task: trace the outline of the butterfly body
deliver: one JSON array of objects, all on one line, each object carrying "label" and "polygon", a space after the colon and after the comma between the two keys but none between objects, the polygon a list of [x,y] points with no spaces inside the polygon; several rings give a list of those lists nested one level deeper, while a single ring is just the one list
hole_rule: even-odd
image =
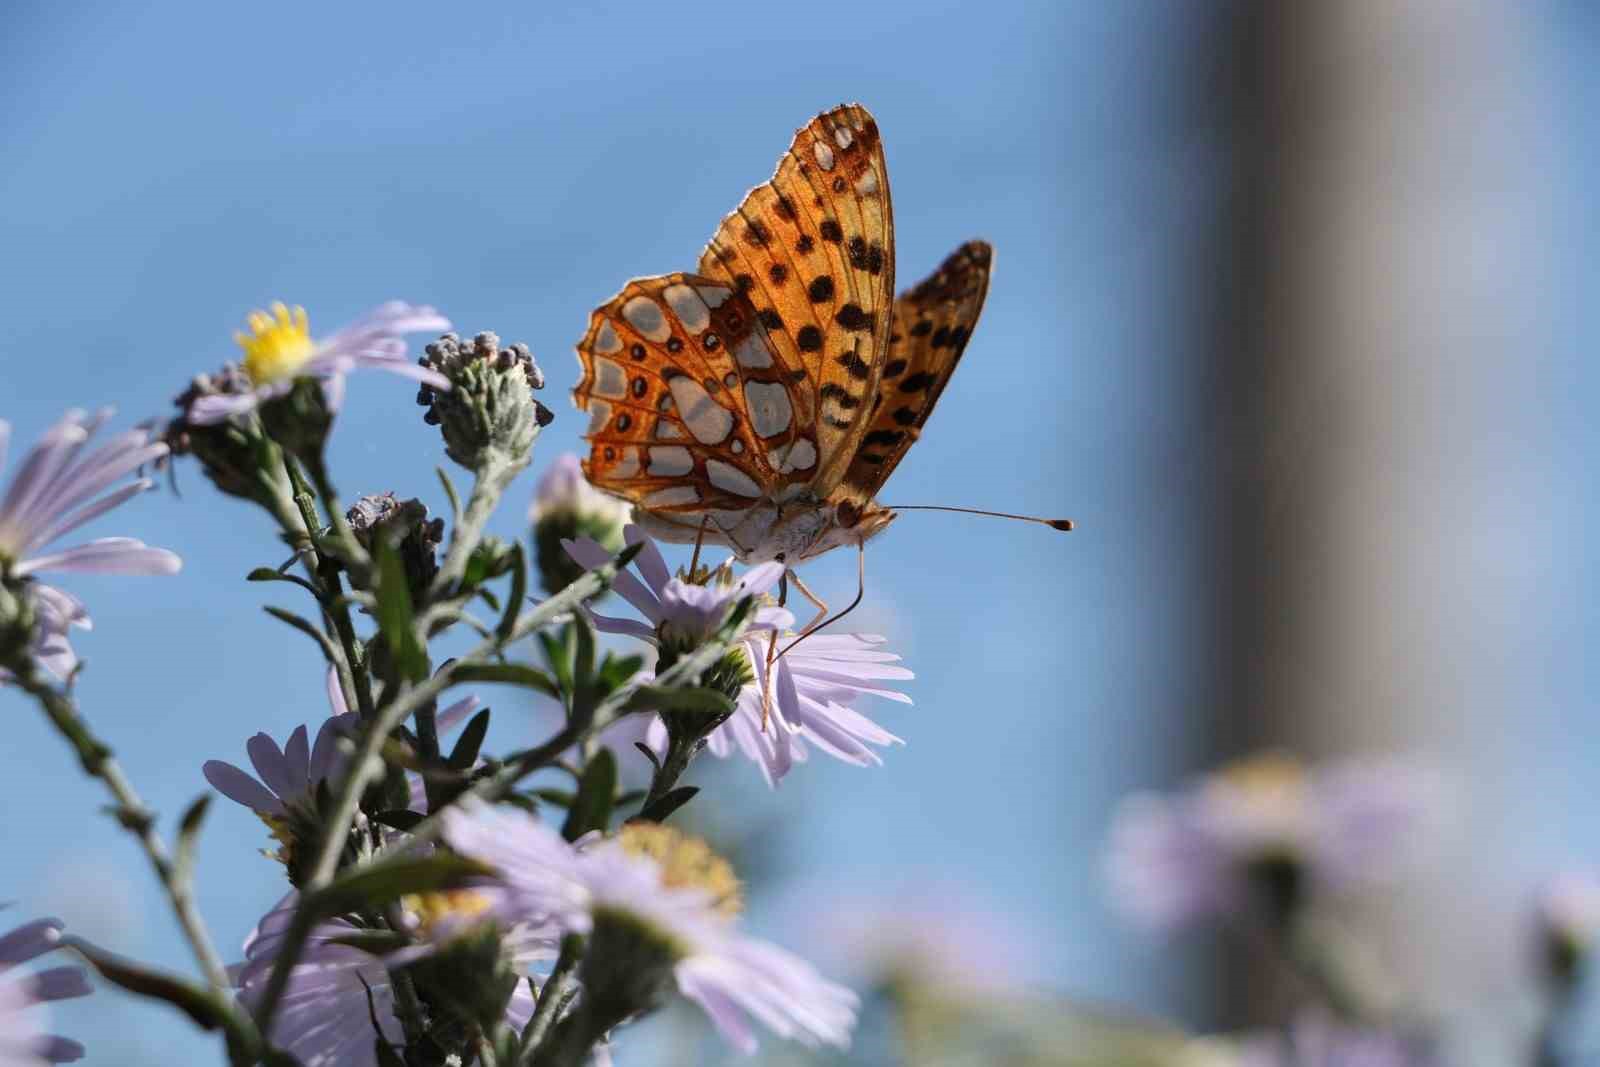
[{"label": "butterfly body", "polygon": [[657,539],[727,545],[742,561],[799,563],[841,546],[862,544],[888,526],[895,512],[876,503],[876,493],[915,439],[966,346],[986,294],[992,252],[983,241],[965,243],[930,277],[895,300],[893,224],[886,167],[876,124],[865,109],[850,104],[826,112],[798,131],[772,179],[751,191],[713,236],[695,272],[635,279],[595,311],[577,351],[583,375],[573,394],[576,405],[590,415],[585,473],[594,486],[634,503],[636,520]]}]

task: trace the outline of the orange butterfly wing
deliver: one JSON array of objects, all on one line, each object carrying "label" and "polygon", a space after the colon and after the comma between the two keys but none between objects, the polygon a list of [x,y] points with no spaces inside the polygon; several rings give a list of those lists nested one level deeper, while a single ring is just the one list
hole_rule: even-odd
[{"label": "orange butterfly wing", "polygon": [[808,483],[818,497],[826,496],[841,480],[865,434],[888,347],[894,279],[893,222],[886,166],[876,123],[864,108],[846,104],[823,114],[798,131],[770,181],[755,188],[723,222],[700,258],[699,273],[726,283],[750,300],[770,337],[775,363],[804,371],[794,406],[798,440],[814,441],[819,458]]},{"label": "orange butterfly wing", "polygon": [[861,442],[848,467],[841,491],[859,502],[872,499],[918,437],[962,355],[983,308],[992,270],[993,251],[985,241],[970,241],[948,256],[937,271],[896,299],[887,357]]},{"label": "orange butterfly wing", "polygon": [[762,497],[779,497],[790,482],[809,483],[818,459],[815,448],[798,435],[803,394],[795,373],[774,357],[767,331],[747,297],[717,280],[677,273],[630,281],[618,295],[594,311],[578,352],[583,377],[574,391],[575,404],[592,416],[585,437],[592,443],[584,474],[593,485],[693,529],[708,512],[719,526],[728,527]]}]

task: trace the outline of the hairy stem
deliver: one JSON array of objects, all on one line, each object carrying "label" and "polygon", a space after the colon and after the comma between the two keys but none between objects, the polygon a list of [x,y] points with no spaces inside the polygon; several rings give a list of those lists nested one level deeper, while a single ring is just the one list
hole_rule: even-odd
[{"label": "hairy stem", "polygon": [[539,991],[536,1009],[523,1034],[523,1054],[520,1062],[523,1067],[533,1064],[534,1053],[539,1049],[556,1020],[559,1008],[576,984],[575,972],[582,957],[583,939],[577,935],[567,935],[562,939],[559,955],[549,977]]},{"label": "hairy stem", "polygon": [[69,697],[47,683],[30,660],[15,664],[14,682],[36,699],[60,734],[74,750],[86,773],[102,781],[116,802],[118,821],[139,841],[164,889],[183,933],[209,985],[219,996],[230,997],[231,983],[194,903],[190,875],[173,861],[155,825],[154,815],[147,809],[109,750],[92,732]]},{"label": "hairy stem", "polygon": [[482,539],[484,526],[510,482],[528,464],[525,457],[519,464],[489,449],[474,478],[474,483],[465,509],[453,530],[449,549],[435,577],[429,596],[430,602],[443,599],[463,575],[471,555]]}]

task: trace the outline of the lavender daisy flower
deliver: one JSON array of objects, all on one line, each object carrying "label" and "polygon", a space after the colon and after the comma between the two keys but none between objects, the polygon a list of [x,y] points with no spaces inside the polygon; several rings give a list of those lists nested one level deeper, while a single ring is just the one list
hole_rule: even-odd
[{"label": "lavender daisy flower", "polygon": [[[722,759],[737,751],[756,763],[770,787],[776,785],[795,763],[808,759],[810,744],[825,754],[857,766],[880,765],[883,759],[873,748],[904,742],[852,707],[861,697],[876,696],[910,705],[911,697],[879,683],[912,679],[914,673],[898,664],[900,657],[881,648],[886,638],[871,634],[815,634],[776,659],[770,672],[767,666],[772,638],[793,626],[793,616],[781,609],[766,608],[740,646],[748,663],[750,680],[739,689],[734,714],[708,737],[708,751]],[[651,624],[590,614],[599,630],[627,634],[659,645],[672,622],[702,625],[710,606],[728,591],[694,586],[671,577],[659,549],[634,525],[624,531],[628,544],[644,542],[635,563],[643,582],[628,574],[619,575],[614,586]],[[741,586],[745,592],[766,592],[782,575],[782,564],[770,563],[751,569]],[[609,560],[611,554],[590,540],[568,542],[567,551],[586,568]],[[658,718],[651,722],[648,743],[659,752],[665,750],[666,734]],[[691,609],[690,603],[704,601],[708,609]]]},{"label": "lavender daisy flower", "polygon": [[345,374],[362,367],[380,369],[417,381],[442,392],[450,390],[450,382],[437,372],[412,364],[406,357],[405,334],[417,332],[438,333],[449,329],[451,323],[434,309],[393,300],[376,308],[324,339],[312,339],[305,309],[275,303],[270,314],[256,310],[247,317],[250,333],[238,332],[234,337],[244,352],[242,366],[252,388],[242,392],[205,393],[194,397],[184,416],[191,425],[211,425],[250,411],[266,401],[288,392],[297,378],[321,379],[328,410],[337,412],[343,399]]},{"label": "lavender daisy flower", "polygon": [[622,531],[630,516],[631,506],[594,488],[585,477],[578,456],[569,452],[559,455],[540,478],[527,516],[531,525],[539,570],[544,587],[550,593],[558,592],[580,576],[584,569],[569,556],[563,546],[566,541],[582,537],[597,542],[613,553],[623,547]]},{"label": "lavender daisy flower", "polygon": [[591,1010],[619,1016],[597,1020],[604,1031],[646,1006],[654,991],[669,984],[702,1008],[729,1044],[748,1054],[758,1047],[751,1018],[780,1036],[806,1044],[848,1047],[859,1000],[850,990],[824,979],[810,964],[776,946],[741,935],[733,924],[740,906],[739,887],[730,867],[701,842],[656,824],[630,824],[612,838],[593,838],[576,847],[526,812],[473,802],[445,810],[445,837],[452,848],[497,870],[502,891],[495,906],[508,918],[531,916],[552,921],[565,932],[589,935],[591,945],[580,975]]},{"label": "lavender daisy flower", "polygon": [[[89,441],[111,414],[109,408],[91,416],[80,410],[68,411],[23,458],[0,504],[0,579],[16,581],[51,572],[142,574],[176,574],[182,560],[171,552],[125,537],[100,538],[69,548],[46,551],[52,543],[154,485],[143,477],[110,489],[142,466],[166,455],[169,449],[145,428],[135,428],[114,436],[92,451],[84,452]],[[69,627],[90,628],[90,617],[81,601],[56,587],[33,580],[21,587],[36,619],[32,651],[40,664],[61,678],[67,676],[77,663],[67,639]],[[0,419],[0,466],[4,463],[11,425]]]},{"label": "lavender daisy flower", "polygon": [[[404,1034],[396,1013],[389,965],[411,965],[445,945],[444,939],[382,958],[345,942],[373,932],[340,917],[316,924],[292,972],[270,1034],[273,1043],[297,1057],[304,1067],[376,1067],[375,1039],[380,1036],[396,1048],[404,1046]],[[230,970],[241,1000],[250,1012],[258,1012],[299,899],[291,892],[268,913],[245,940],[245,961]],[[553,932],[525,925],[512,929],[501,943],[507,964],[520,969],[555,956]],[[450,901],[472,918],[486,913],[472,893],[431,894],[425,916],[412,909],[408,914],[420,931],[437,924],[455,937],[468,925],[446,921]],[[536,1003],[525,982],[517,982],[504,1011],[507,1024],[520,1031],[530,1018]]]},{"label": "lavender daisy flower", "polygon": [[1156,928],[1172,928],[1206,917],[1233,917],[1246,911],[1254,899],[1276,910],[1295,907],[1306,894],[1336,893],[1385,880],[1436,806],[1433,779],[1419,768],[1394,762],[1349,763],[1311,770],[1281,755],[1264,755],[1231,766],[1172,796],[1138,794],[1125,800],[1113,822],[1107,865],[1115,902],[1132,917]]},{"label": "lavender daisy flower", "polygon": [[[326,678],[331,715],[320,727],[313,745],[305,725],[295,728],[282,748],[266,733],[257,733],[247,742],[246,749],[256,774],[252,775],[232,763],[208,759],[201,769],[207,781],[223,796],[253,810],[281,845],[273,857],[288,865],[293,861],[294,845],[301,832],[314,829],[318,821],[317,790],[326,781],[331,788],[342,775],[347,760],[339,745],[340,738],[352,738],[359,727],[359,715],[348,711],[336,671],[329,669]],[[471,695],[443,710],[436,719],[439,731],[448,731],[475,711],[479,700]],[[413,806],[425,806],[423,783],[415,774],[410,781]]]},{"label": "lavender daisy flower", "polygon": [[84,1054],[83,1046],[66,1038],[40,1033],[29,1009],[49,1001],[86,996],[92,991],[81,968],[70,966],[55,967],[31,973],[11,974],[12,969],[56,948],[62,924],[58,919],[34,920],[0,936],[0,1067],[38,1067],[42,1065],[78,1061]]}]

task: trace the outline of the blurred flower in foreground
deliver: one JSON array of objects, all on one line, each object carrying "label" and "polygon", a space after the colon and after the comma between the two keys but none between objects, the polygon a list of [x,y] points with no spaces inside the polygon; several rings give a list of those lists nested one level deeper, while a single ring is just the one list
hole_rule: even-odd
[{"label": "blurred flower in foreground", "polygon": [[1115,903],[1136,919],[1155,927],[1176,927],[1203,917],[1232,917],[1258,907],[1273,921],[1282,921],[1307,897],[1383,881],[1437,809],[1436,780],[1419,768],[1392,761],[1349,762],[1313,769],[1282,755],[1268,754],[1237,763],[1174,795],[1137,794],[1124,801],[1113,822],[1107,865]]},{"label": "blurred flower in foreground", "polygon": [[[248,317],[249,331],[234,335],[243,352],[242,369],[247,382],[214,392],[199,392],[190,399],[184,420],[193,425],[213,424],[250,411],[266,401],[288,393],[297,378],[312,378],[321,380],[327,409],[337,412],[343,399],[345,375],[356,368],[367,367],[389,371],[444,391],[451,385],[442,375],[411,363],[406,357],[405,334],[419,332],[437,333],[449,329],[450,322],[432,308],[392,301],[379,306],[326,338],[315,340],[310,334],[308,318],[303,308],[274,304],[270,313],[255,310]],[[218,381],[232,381],[226,368]]]},{"label": "blurred flower in foreground", "polygon": [[[338,918],[316,924],[291,975],[272,1027],[272,1040],[307,1067],[376,1067],[375,1039],[380,1035],[392,1046],[404,1046],[404,1034],[394,1009],[394,990],[384,959],[350,943],[373,936],[373,932]],[[245,962],[232,969],[241,1000],[252,1013],[259,1009],[299,899],[291,892],[265,916],[245,941]],[[554,954],[554,941],[541,931],[524,928],[503,942],[507,966],[517,971]],[[532,1015],[535,1002],[526,982],[505,983],[504,1017],[507,1023],[520,1031]],[[437,951],[442,945],[425,945],[420,950],[397,953],[394,963],[411,965]],[[470,894],[432,894],[442,900],[457,899],[472,918],[481,914]],[[442,921],[439,908],[430,906],[431,918]]]},{"label": "blurred flower in foreground", "polygon": [[1341,1023],[1320,1012],[1305,1012],[1284,1033],[1258,1037],[1245,1042],[1234,1067],[1436,1067],[1440,1061],[1423,1043],[1393,1032]]},{"label": "blurred flower in foreground", "polygon": [[[0,603],[0,631],[23,624],[25,650],[57,677],[68,676],[78,663],[66,638],[69,627],[91,628],[85,605],[66,592],[30,579],[44,571],[172,575],[182,567],[175,553],[126,537],[105,537],[53,552],[42,552],[48,545],[153,486],[151,480],[140,478],[106,491],[142,466],[167,455],[168,445],[152,439],[151,431],[139,427],[114,436],[93,451],[83,454],[90,439],[111,415],[109,409],[92,416],[74,409],[53,425],[22,460],[0,504],[0,581],[7,587]],[[0,465],[4,464],[11,424],[0,419]],[[0,656],[6,653],[6,638],[0,632]]]},{"label": "blurred flower in foreground", "polygon": [[[298,885],[296,841],[318,840],[321,832],[320,795],[325,781],[331,789],[342,774],[346,759],[339,746],[339,738],[353,738],[359,729],[360,715],[348,711],[335,669],[328,668],[326,679],[331,716],[320,727],[313,745],[306,728],[303,724],[293,731],[282,748],[266,733],[257,733],[245,745],[256,776],[227,761],[206,760],[202,768],[205,779],[223,796],[251,809],[265,823],[281,847],[272,856],[290,868],[291,881]],[[442,734],[464,720],[478,706],[478,698],[469,696],[438,713],[437,728]],[[412,805],[425,807],[421,778],[412,777]]]},{"label": "blurred flower in foreground", "polygon": [[[707,747],[715,756],[726,757],[736,748],[759,766],[769,785],[775,785],[795,763],[809,758],[808,742],[830,756],[858,766],[882,764],[873,747],[903,743],[850,705],[865,696],[878,696],[910,705],[910,697],[877,683],[914,678],[912,671],[896,665],[901,657],[880,648],[886,639],[872,634],[816,634],[777,658],[770,673],[766,665],[773,635],[781,636],[795,621],[789,612],[766,606],[757,614],[757,625],[740,645],[747,679],[738,687],[734,714],[710,734]],[[693,585],[672,577],[658,548],[633,525],[625,533],[628,543],[645,543],[635,563],[643,582],[626,573],[619,575],[613,589],[649,619],[649,624],[592,614],[597,628],[607,632],[623,633],[660,645],[681,631],[702,627],[718,597],[728,600],[728,591]],[[771,563],[752,568],[736,588],[746,593],[765,593],[782,577],[782,564]],[[566,546],[573,559],[588,569],[608,560],[612,555],[593,541],[578,540]],[[664,730],[653,722],[650,743],[657,751],[665,747]]]},{"label": "blurred flower in foreground", "polygon": [[747,1054],[758,1046],[748,1020],[752,1016],[778,1035],[810,1045],[848,1046],[859,999],[849,990],[822,978],[809,963],[775,946],[739,934],[733,922],[740,906],[738,884],[729,866],[701,842],[656,824],[632,823],[615,836],[574,845],[523,811],[474,803],[445,810],[446,838],[453,849],[498,870],[500,888],[494,911],[507,923],[547,916],[566,932],[588,935],[588,949],[579,977],[585,991],[578,1010],[586,1014],[570,1030],[589,1044],[632,1014],[650,1006],[669,984],[701,1006],[728,1042]]},{"label": "blurred flower in foreground", "polygon": [[54,967],[31,973],[11,974],[12,969],[54,949],[57,944],[62,924],[57,919],[41,919],[22,925],[0,937],[0,1067],[36,1067],[41,1064],[71,1062],[82,1059],[84,1047],[75,1041],[39,1032],[29,1009],[45,1002],[88,995],[92,990],[82,969],[71,966]]},{"label": "blurred flower in foreground", "polygon": [[558,456],[540,478],[528,512],[539,568],[546,591],[554,595],[585,572],[563,548],[564,541],[582,539],[595,542],[612,555],[623,547],[623,529],[631,513],[631,506],[618,499],[594,489],[586,479],[578,455],[568,452]]},{"label": "blurred flower in foreground", "polygon": [[1577,983],[1600,935],[1600,881],[1586,873],[1570,872],[1551,880],[1540,892],[1536,904],[1537,941],[1541,967],[1546,980],[1559,990],[1569,989]]}]

